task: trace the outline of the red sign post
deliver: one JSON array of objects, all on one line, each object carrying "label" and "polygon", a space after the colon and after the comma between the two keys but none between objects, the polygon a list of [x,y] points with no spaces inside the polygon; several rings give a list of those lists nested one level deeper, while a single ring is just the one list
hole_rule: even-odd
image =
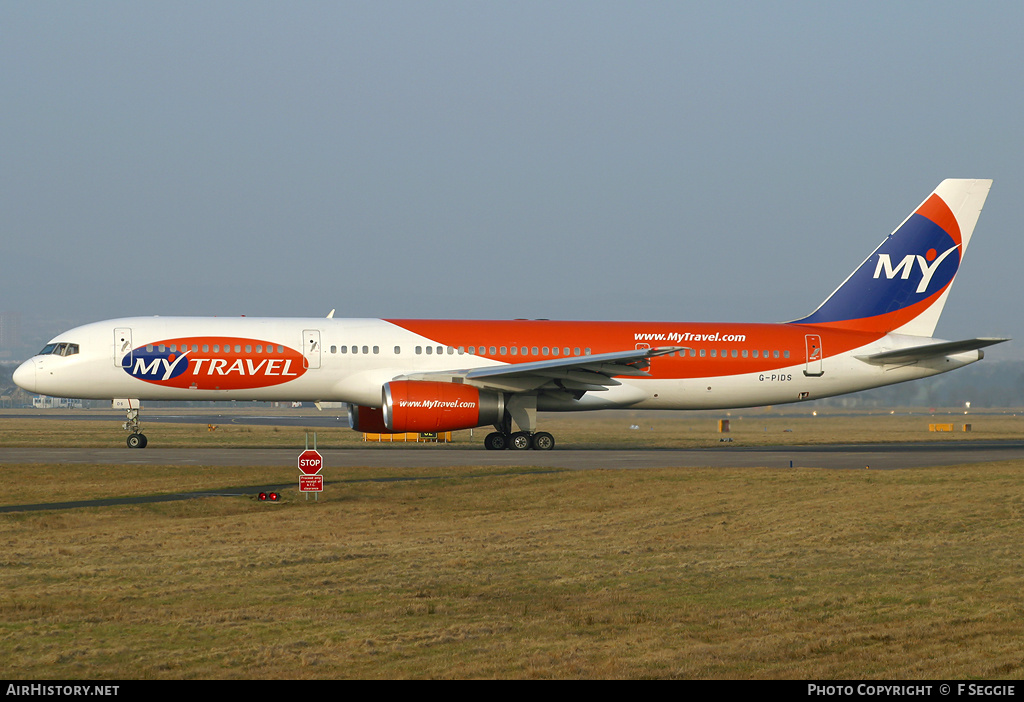
[{"label": "red sign post", "polygon": [[323,459],[321,455],[316,449],[316,435],[314,432],[314,449],[309,449],[308,433],[306,439],[306,449],[298,456],[298,467],[300,471],[299,482],[299,491],[305,493],[308,501],[308,492],[314,492],[318,501],[319,493],[323,491],[324,477],[319,474],[323,467]]},{"label": "red sign post", "polygon": [[305,475],[316,475],[323,469],[323,460],[321,454],[314,449],[307,449],[298,456],[298,467],[301,473]]}]

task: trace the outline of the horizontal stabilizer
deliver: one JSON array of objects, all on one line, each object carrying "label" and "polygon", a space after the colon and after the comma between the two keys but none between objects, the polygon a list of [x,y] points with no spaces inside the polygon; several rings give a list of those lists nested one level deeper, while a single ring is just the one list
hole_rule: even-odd
[{"label": "horizontal stabilizer", "polygon": [[942,357],[979,349],[1007,341],[1007,338],[978,338],[965,340],[935,343],[883,352],[865,356],[857,356],[858,360],[877,365],[907,363]]}]

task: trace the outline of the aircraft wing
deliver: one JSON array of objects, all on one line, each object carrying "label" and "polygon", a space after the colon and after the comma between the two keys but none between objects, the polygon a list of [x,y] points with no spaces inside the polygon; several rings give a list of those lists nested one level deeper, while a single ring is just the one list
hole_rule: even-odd
[{"label": "aircraft wing", "polygon": [[935,343],[883,352],[864,356],[856,356],[859,360],[876,365],[899,364],[909,363],[952,355],[968,351],[976,350],[1010,340],[1006,338],[978,338],[956,341]]},{"label": "aircraft wing", "polygon": [[588,391],[602,391],[621,384],[614,376],[650,377],[646,370],[651,358],[669,354],[689,347],[675,347],[645,348],[610,353],[565,357],[540,361],[444,371],[412,374],[400,376],[395,380],[432,380],[471,384],[478,387],[508,392],[524,392],[545,389],[557,389],[580,395]]}]

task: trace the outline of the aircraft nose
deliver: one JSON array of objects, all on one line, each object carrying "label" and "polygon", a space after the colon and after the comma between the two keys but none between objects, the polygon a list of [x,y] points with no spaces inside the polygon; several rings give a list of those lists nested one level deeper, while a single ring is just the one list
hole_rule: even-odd
[{"label": "aircraft nose", "polygon": [[36,380],[36,367],[34,361],[30,359],[21,364],[13,373],[13,381],[20,387],[29,392],[35,392]]}]

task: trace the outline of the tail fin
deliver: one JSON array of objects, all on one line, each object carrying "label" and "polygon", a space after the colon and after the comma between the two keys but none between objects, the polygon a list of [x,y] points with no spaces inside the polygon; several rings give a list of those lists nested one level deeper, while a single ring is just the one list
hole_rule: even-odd
[{"label": "tail fin", "polygon": [[885,333],[896,331],[906,334],[931,337],[991,186],[992,180],[966,179],[947,179],[891,234],[876,249],[810,316],[792,322],[798,324],[811,324]]}]

